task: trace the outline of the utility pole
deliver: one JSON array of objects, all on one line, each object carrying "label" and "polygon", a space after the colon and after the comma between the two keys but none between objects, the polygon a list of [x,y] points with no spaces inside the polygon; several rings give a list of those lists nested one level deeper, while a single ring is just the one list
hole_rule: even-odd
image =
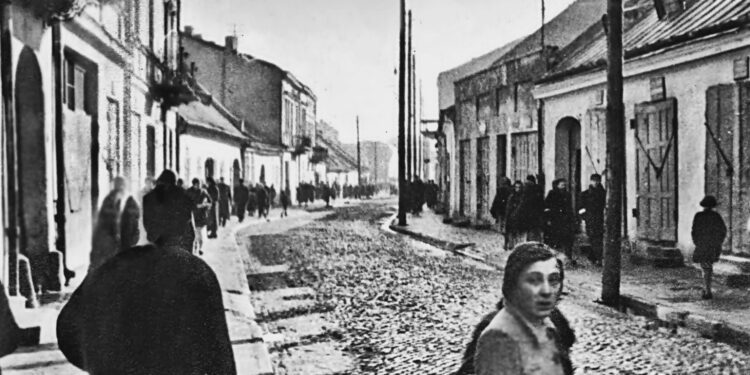
[{"label": "utility pole", "polygon": [[417,155],[417,144],[418,134],[416,120],[416,76],[415,72],[416,60],[415,51],[411,50],[412,54],[410,63],[411,69],[411,89],[410,100],[411,112],[412,142],[413,171],[414,175],[419,175],[419,165]]},{"label": "utility pole", "polygon": [[602,302],[606,305],[615,307],[619,305],[620,293],[622,220],[625,167],[625,138],[623,92],[623,79],[622,0],[608,0],[608,11],[607,15],[608,29],[608,83],[607,120],[607,167],[608,171],[607,210],[605,221],[605,246],[603,260],[602,291]]},{"label": "utility pole", "polygon": [[357,159],[358,181],[358,186],[362,186],[361,167],[361,158],[360,141],[359,122],[359,118],[357,114],[356,119],[357,141]]},{"label": "utility pole", "polygon": [[407,181],[411,181],[413,174],[413,170],[414,166],[413,161],[413,145],[412,116],[412,81],[413,77],[412,64],[412,38],[411,34],[412,30],[412,14],[410,9],[408,12],[408,24],[407,47],[408,53],[406,67],[408,73],[407,104],[407,148],[406,152],[407,160]]},{"label": "utility pole", "polygon": [[405,174],[406,170],[405,135],[405,86],[406,80],[405,63],[406,59],[405,40],[405,0],[400,0],[400,26],[399,49],[399,112],[398,135],[398,178],[399,182],[398,191],[399,195],[398,216],[398,226],[407,226],[406,215],[406,209],[407,205],[406,196],[406,181]]}]

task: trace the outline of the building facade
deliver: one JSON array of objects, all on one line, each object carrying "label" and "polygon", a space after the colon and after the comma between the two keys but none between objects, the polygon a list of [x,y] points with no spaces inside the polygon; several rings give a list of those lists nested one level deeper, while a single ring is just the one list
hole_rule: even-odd
[{"label": "building facade", "polygon": [[[691,234],[692,217],[700,208],[698,204],[705,194],[715,195],[720,203],[718,209],[730,229],[724,252],[745,255],[750,254],[750,240],[746,231],[750,210],[746,196],[750,183],[747,179],[750,162],[745,155],[748,105],[748,61],[750,54],[750,34],[746,27],[750,6],[742,0],[705,0],[654,8],[650,1],[643,7],[634,7],[627,18],[625,35],[624,96],[626,123],[626,173],[625,224],[629,238],[643,247],[657,246],[679,248],[687,260],[693,252]],[[606,153],[606,71],[602,59],[606,57],[606,40],[603,30],[594,28],[586,42],[572,47],[554,73],[538,84],[534,94],[543,104],[545,136],[545,174],[559,178],[577,179],[578,183],[592,173],[607,174]]]},{"label": "building facade", "polygon": [[317,103],[317,99],[312,91],[289,72],[269,62],[241,53],[237,49],[237,37],[228,35],[223,46],[204,40],[189,27],[185,27],[182,42],[187,54],[186,62],[195,78],[206,86],[207,90],[215,94],[224,105],[241,119],[244,125],[243,131],[255,138],[261,143],[280,150],[275,159],[271,156],[261,156],[251,169],[257,177],[251,176],[250,180],[260,180],[260,172],[269,186],[273,185],[277,190],[289,187],[294,201],[297,187],[301,182],[314,180],[315,166],[310,161],[314,145]]}]

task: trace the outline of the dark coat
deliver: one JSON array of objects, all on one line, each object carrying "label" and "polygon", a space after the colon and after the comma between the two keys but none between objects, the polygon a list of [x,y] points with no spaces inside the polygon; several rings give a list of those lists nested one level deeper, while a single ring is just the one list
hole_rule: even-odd
[{"label": "dark coat", "polygon": [[232,196],[230,187],[224,183],[218,183],[219,197],[218,204],[219,216],[221,218],[229,218],[230,214],[231,200]]},{"label": "dark coat", "polygon": [[249,198],[249,190],[247,186],[242,185],[238,185],[234,187],[234,200],[238,211],[241,206],[244,210]]},{"label": "dark coat", "polygon": [[544,194],[541,186],[528,182],[523,186],[522,202],[518,213],[519,217],[520,228],[522,232],[528,231],[541,228],[543,223],[544,203]]},{"label": "dark coat", "polygon": [[[550,315],[550,319],[556,328],[557,332],[557,337],[556,337],[558,349],[562,356],[563,368],[566,375],[573,374],[573,367],[569,355],[570,349],[576,340],[575,332],[570,326],[569,322],[565,317],[558,309],[554,309]],[[484,316],[474,329],[471,340],[465,350],[462,360],[462,364],[458,371],[453,375],[471,375],[475,374],[474,362],[477,344],[482,333],[490,324],[499,311],[504,307],[502,299],[496,306],[496,310]]]},{"label": "dark coat", "polygon": [[505,211],[506,225],[506,231],[512,233],[519,233],[525,231],[528,226],[525,222],[527,216],[522,212],[523,206],[522,207],[523,199],[523,192],[517,192],[513,191],[508,199]]},{"label": "dark coat", "polygon": [[600,185],[591,187],[583,192],[581,195],[581,208],[585,209],[584,218],[586,225],[586,229],[587,233],[590,237],[603,235],[604,231],[604,212],[606,205],[606,190]]},{"label": "dark coat", "polygon": [[256,194],[254,189],[249,189],[248,200],[246,206],[248,212],[252,213],[256,210],[257,204],[257,199]]},{"label": "dark coat", "polygon": [[191,187],[186,192],[186,193],[193,203],[193,213],[194,225],[197,227],[202,227],[208,225],[208,213],[213,201],[211,197],[205,189]]},{"label": "dark coat", "polygon": [[256,198],[257,206],[259,210],[261,209],[266,210],[269,206],[269,200],[268,191],[263,187],[257,189],[256,194]]},{"label": "dark coat", "polygon": [[17,325],[9,305],[4,285],[0,281],[0,358],[6,355],[13,353],[19,345],[20,337],[20,330]]},{"label": "dark coat", "polygon": [[493,218],[497,220],[501,218],[505,217],[507,204],[509,198],[512,192],[512,188],[507,186],[498,189],[494,199],[491,207],[490,212]]},{"label": "dark coat", "polygon": [[147,245],[132,248],[119,254],[87,276],[60,313],[57,322],[57,335],[59,348],[71,363],[93,375],[148,374],[201,375],[205,374],[234,375],[236,371],[219,284],[215,274],[203,260],[184,251]]},{"label": "dark coat", "polygon": [[698,212],[695,216],[692,225],[692,240],[696,247],[693,256],[693,262],[698,263],[716,263],[720,258],[722,246],[727,234],[727,228],[720,214],[712,210]]},{"label": "dark coat", "polygon": [[160,245],[178,245],[188,251],[192,251],[193,244],[195,237],[192,220],[193,202],[183,189],[173,185],[159,185],[144,197],[143,219],[148,241]]},{"label": "dark coat", "polygon": [[549,192],[545,201],[545,217],[547,224],[545,231],[545,235],[549,237],[554,244],[568,244],[572,243],[575,235],[575,228],[576,220],[572,208],[572,203],[569,191],[563,191],[558,189],[554,189]]},{"label": "dark coat", "polygon": [[207,227],[208,231],[215,231],[218,226],[218,218],[219,196],[219,190],[218,186],[214,184],[215,185],[209,185],[206,190],[209,195],[211,199],[211,205],[208,210]]},{"label": "dark coat", "polygon": [[280,196],[280,204],[285,208],[287,207],[291,204],[290,193],[287,189],[286,191],[282,190]]}]

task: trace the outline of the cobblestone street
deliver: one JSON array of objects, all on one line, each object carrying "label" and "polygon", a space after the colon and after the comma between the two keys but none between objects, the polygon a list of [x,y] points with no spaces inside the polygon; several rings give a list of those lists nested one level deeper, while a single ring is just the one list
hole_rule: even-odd
[{"label": "cobblestone street", "polygon": [[[390,216],[389,202],[372,202],[356,207],[337,208],[333,214],[316,213],[307,218],[256,226],[240,234],[250,250],[250,286],[254,291],[254,305],[278,373],[299,374],[371,373],[386,374],[447,374],[458,368],[464,345],[481,316],[490,310],[499,297],[502,273],[465,257],[459,257],[382,229],[382,222]],[[573,359],[579,373],[672,374],[696,373],[743,374],[750,372],[750,356],[724,344],[715,343],[683,328],[674,333],[642,318],[629,316],[598,305],[572,293],[561,303],[561,308],[571,321],[578,335],[578,342],[573,349]]]}]

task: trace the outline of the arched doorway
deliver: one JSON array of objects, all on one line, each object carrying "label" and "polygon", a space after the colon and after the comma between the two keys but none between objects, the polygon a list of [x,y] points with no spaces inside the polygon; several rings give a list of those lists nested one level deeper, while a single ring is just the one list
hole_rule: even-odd
[{"label": "arched doorway", "polygon": [[259,177],[259,181],[261,184],[265,184],[265,166],[263,165],[261,165],[260,173]]},{"label": "arched doorway", "polygon": [[240,162],[236,159],[235,159],[233,163],[233,175],[232,173],[233,179],[232,184],[238,184],[240,179],[241,179],[242,174]]},{"label": "arched doorway", "polygon": [[212,158],[208,158],[205,162],[204,169],[206,179],[210,178],[214,178],[215,171],[214,170],[214,161]]},{"label": "arched doorway", "polygon": [[581,164],[582,160],[581,147],[581,127],[580,123],[577,119],[570,117],[566,117],[558,122],[555,135],[555,177],[567,179],[571,193],[573,206],[577,208],[578,198],[581,192]]},{"label": "arched doorway", "polygon": [[48,224],[45,141],[45,112],[41,70],[34,52],[26,46],[20,54],[15,80],[16,84],[15,93],[16,126],[18,158],[18,173],[20,229],[20,251],[30,259],[34,283],[37,287],[42,283],[47,272],[46,265],[49,251],[48,234],[49,228]]}]

